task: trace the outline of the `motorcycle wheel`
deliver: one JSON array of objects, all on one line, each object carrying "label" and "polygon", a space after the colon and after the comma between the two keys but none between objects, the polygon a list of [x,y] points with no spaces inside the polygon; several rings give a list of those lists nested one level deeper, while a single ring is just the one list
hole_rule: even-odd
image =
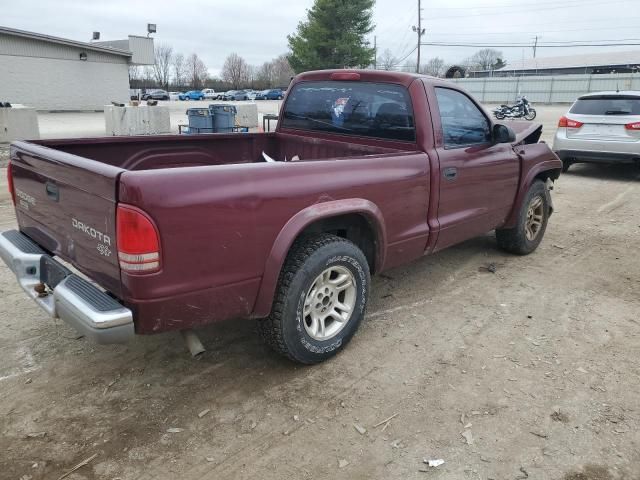
[{"label": "motorcycle wheel", "polygon": [[536,117],[536,110],[532,108],[530,108],[528,113],[525,115],[525,119],[531,121],[535,119]]},{"label": "motorcycle wheel", "polygon": [[503,120],[505,117],[505,115],[501,113],[494,112],[494,114],[495,118],[499,120]]}]

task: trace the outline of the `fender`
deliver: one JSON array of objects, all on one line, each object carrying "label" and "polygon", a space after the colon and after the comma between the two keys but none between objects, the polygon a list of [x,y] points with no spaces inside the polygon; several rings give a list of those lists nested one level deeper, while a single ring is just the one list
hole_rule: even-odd
[{"label": "fender", "polygon": [[[536,144],[524,145],[525,149],[516,148],[516,152],[520,158],[522,163],[522,170],[521,179],[512,210],[505,223],[501,228],[512,228],[516,226],[518,212],[526,194],[537,176],[542,173],[549,172],[549,178],[553,179],[557,179],[561,170],[562,162],[551,152],[546,144],[542,143]],[[541,157],[531,150],[537,150],[536,146],[544,146],[547,154],[545,160],[537,161]],[[532,165],[533,162],[537,162]]]},{"label": "fender", "polygon": [[374,203],[364,199],[344,199],[315,204],[305,208],[292,217],[284,226],[278,235],[267,259],[262,280],[252,314],[252,318],[263,318],[270,313],[273,300],[282,267],[293,242],[305,228],[317,221],[346,214],[361,214],[367,218],[376,233],[376,254],[375,263],[378,269],[384,264],[387,241],[384,219],[380,210]]}]

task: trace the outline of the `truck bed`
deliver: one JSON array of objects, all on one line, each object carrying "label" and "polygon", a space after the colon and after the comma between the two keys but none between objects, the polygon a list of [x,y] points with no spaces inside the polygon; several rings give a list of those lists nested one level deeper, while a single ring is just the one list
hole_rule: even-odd
[{"label": "truck bed", "polygon": [[32,143],[130,171],[185,167],[238,164],[264,162],[262,151],[277,161],[289,160],[295,156],[302,160],[319,160],[397,152],[408,147],[400,143],[399,148],[392,148],[331,140],[321,140],[317,138],[279,133],[262,134],[195,135],[143,137],[114,137],[83,139],[45,140]]},{"label": "truck bed", "polygon": [[[218,319],[245,317],[256,313],[254,302],[278,235],[296,215],[296,222],[305,221],[308,209],[322,203],[331,209],[332,202],[343,199],[384,206],[377,214],[388,219],[390,255],[385,264],[392,266],[423,253],[428,231],[426,210],[429,196],[428,157],[413,144],[389,141],[368,145],[325,138],[276,132],[267,134],[248,134],[104,138],[15,142],[12,147],[10,168],[15,188],[16,212],[20,230],[48,253],[71,264],[134,312],[136,333],[149,333],[205,324]],[[119,263],[117,220],[120,206],[141,210],[156,226],[161,247],[159,272],[144,275],[124,271]],[[263,152],[278,161],[265,162]],[[407,211],[407,205],[415,205],[415,210]],[[296,156],[301,160],[284,162]]]}]

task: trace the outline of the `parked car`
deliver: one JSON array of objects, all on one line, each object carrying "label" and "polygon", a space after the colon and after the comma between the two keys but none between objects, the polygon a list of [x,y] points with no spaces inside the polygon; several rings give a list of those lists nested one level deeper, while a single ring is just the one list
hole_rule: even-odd
[{"label": "parked car", "polygon": [[18,229],[0,233],[0,256],[17,276],[20,285],[37,304],[100,343],[124,342],[137,335],[186,329],[185,338],[194,338],[191,329],[225,319],[256,318],[261,335],[274,350],[307,365],[328,359],[347,345],[363,320],[372,286],[370,276],[494,230],[500,248],[519,255],[533,253],[542,240],[552,208],[550,190],[563,165],[546,143],[538,143],[543,127],[527,122],[494,123],[479,103],[456,84],[426,76],[369,70],[329,70],[297,75],[282,108],[275,133],[130,137],[17,141],[12,144],[8,169],[10,196],[15,204]]},{"label": "parked car", "polygon": [[175,101],[180,100],[179,96],[180,96],[182,92],[169,92],[169,96],[170,100]]},{"label": "parked car", "polygon": [[202,90],[202,94],[203,94],[205,99],[218,99],[219,94],[214,91],[216,90],[208,88]]},{"label": "parked car", "polygon": [[255,98],[258,92],[254,90],[247,90],[246,93],[247,100],[255,100]]},{"label": "parked car", "polygon": [[196,90],[192,90],[185,93],[180,94],[179,97],[180,100],[202,100],[205,98],[203,93],[200,91]]},{"label": "parked car", "polygon": [[613,163],[640,163],[640,91],[623,91],[592,93],[579,97],[566,114],[560,119],[553,144],[553,149],[563,162],[563,171],[567,171],[572,164],[582,162]]},{"label": "parked car", "polygon": [[141,100],[145,101],[150,99],[157,100],[169,100],[170,98],[169,94],[167,91],[163,90],[152,90],[146,92],[141,96]]},{"label": "parked car", "polygon": [[256,100],[283,100],[285,92],[279,89],[267,89],[269,90],[264,90],[260,92],[256,95]]},{"label": "parked car", "polygon": [[247,100],[249,99],[248,90],[232,90],[225,92],[225,93],[222,98],[222,100],[229,101],[233,101],[231,100],[238,101]]}]

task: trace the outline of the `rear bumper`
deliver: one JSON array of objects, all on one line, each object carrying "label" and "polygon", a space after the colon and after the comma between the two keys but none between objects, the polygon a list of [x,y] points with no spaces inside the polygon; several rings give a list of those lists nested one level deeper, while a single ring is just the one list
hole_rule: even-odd
[{"label": "rear bumper", "polygon": [[14,273],[22,289],[44,310],[53,318],[60,318],[84,335],[100,344],[123,343],[131,339],[134,335],[133,313],[107,294],[79,276],[71,273],[55,286],[52,292],[45,294],[38,294],[34,288],[40,284],[41,257],[48,255],[38,245],[21,233],[15,230],[0,233],[0,257]]},{"label": "rear bumper", "polygon": [[629,163],[640,162],[640,153],[631,153],[609,152],[598,151],[578,150],[566,149],[568,150],[559,150],[555,152],[561,160],[574,160],[578,162],[611,163]]}]

